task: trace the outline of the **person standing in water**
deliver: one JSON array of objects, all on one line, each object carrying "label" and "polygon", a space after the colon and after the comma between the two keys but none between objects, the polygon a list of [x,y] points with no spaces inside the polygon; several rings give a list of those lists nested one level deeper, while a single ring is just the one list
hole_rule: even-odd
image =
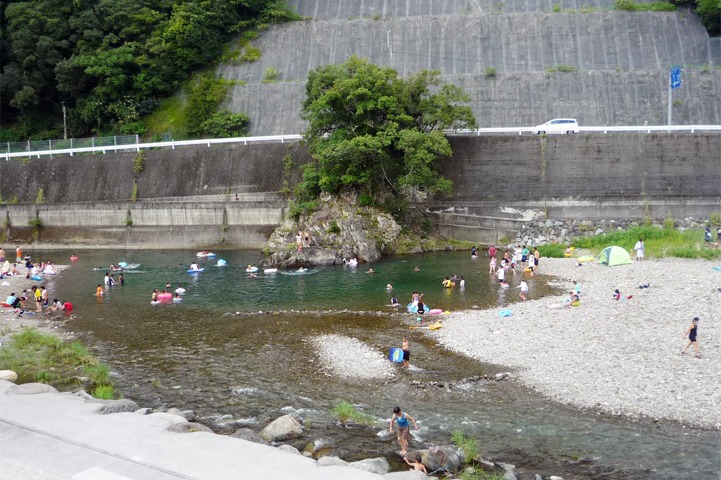
[{"label": "person standing in water", "polygon": [[402,343],[403,359],[402,366],[407,368],[410,366],[409,361],[410,357],[409,344],[407,337],[402,337]]},{"label": "person standing in water", "polygon": [[681,355],[685,355],[686,350],[693,345],[694,350],[696,358],[701,358],[700,353],[700,347],[698,341],[698,325],[699,319],[698,317],[694,317],[691,323],[684,333],[683,338],[688,337],[688,342],[681,352]]},{"label": "person standing in water", "polygon": [[410,427],[409,420],[413,423],[414,429],[418,430],[417,424],[411,416],[404,412],[402,412],[400,407],[396,406],[393,410],[393,415],[390,422],[389,432],[393,432],[393,424],[396,423],[397,427],[397,438],[401,448],[400,454],[403,455],[407,454],[410,435]]}]

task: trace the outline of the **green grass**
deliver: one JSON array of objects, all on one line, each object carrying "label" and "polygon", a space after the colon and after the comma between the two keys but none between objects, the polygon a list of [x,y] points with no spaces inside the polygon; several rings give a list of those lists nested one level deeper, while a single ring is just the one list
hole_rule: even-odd
[{"label": "green grass", "polygon": [[344,425],[349,421],[352,421],[359,424],[369,426],[374,424],[374,421],[372,417],[359,411],[355,406],[346,401],[342,401],[333,408],[333,412]]},{"label": "green grass", "polygon": [[614,7],[616,10],[629,11],[664,11],[669,12],[676,11],[677,9],[676,5],[666,1],[647,3],[638,3],[631,0],[615,0]]},{"label": "green grass", "polygon": [[175,140],[187,138],[187,131],[185,127],[184,110],[184,102],[180,94],[164,99],[160,102],[160,106],[154,112],[143,119],[143,121],[147,129],[145,136],[152,141],[158,141],[162,140],[164,134],[169,134],[171,138]]},{"label": "green grass", "polygon": [[79,341],[65,342],[55,336],[43,333],[35,329],[27,328],[10,336],[10,340],[0,350],[0,369],[14,370],[18,376],[18,383],[35,382],[48,383],[61,390],[80,386],[82,376],[87,377],[91,394],[99,390],[102,395],[115,394],[111,384],[109,367],[100,363]]},{"label": "green grass", "polygon": [[692,230],[680,231],[669,227],[667,222],[667,228],[661,228],[657,226],[647,225],[632,227],[625,231],[615,231],[611,233],[578,238],[574,239],[573,244],[576,248],[588,248],[594,253],[598,253],[607,246],[616,245],[622,247],[631,252],[639,237],[644,239],[646,257],[654,257],[658,258],[669,257],[714,259],[721,258],[721,249],[712,249],[705,246],[702,230]]},{"label": "green grass", "polygon": [[472,472],[465,470],[461,476],[461,480],[505,480],[504,473],[500,472],[486,472],[482,470],[476,470]]},{"label": "green grass", "polygon": [[562,245],[558,244],[547,244],[545,245],[540,245],[537,247],[541,256],[541,257],[552,258],[564,258],[564,255],[566,247]]},{"label": "green grass", "polygon": [[478,444],[476,439],[466,436],[463,432],[456,430],[451,433],[451,439],[455,445],[459,447],[464,453],[464,457],[467,464],[471,462],[479,455]]}]

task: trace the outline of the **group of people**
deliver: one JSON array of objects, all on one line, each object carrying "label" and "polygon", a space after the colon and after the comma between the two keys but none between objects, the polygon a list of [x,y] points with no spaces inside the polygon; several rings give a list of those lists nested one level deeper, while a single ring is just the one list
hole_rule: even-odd
[{"label": "group of people", "polygon": [[[517,245],[512,253],[508,249],[504,251],[500,261],[500,270],[511,270],[514,274],[519,266],[532,275],[538,272],[541,257],[537,247],[534,247],[532,252],[526,245]],[[489,274],[498,274],[499,269],[498,260],[496,255],[499,251],[493,245],[487,250],[490,258],[489,265]],[[473,249],[472,251],[472,258],[474,258]]]},{"label": "group of people", "polygon": [[308,230],[304,231],[298,230],[296,237],[296,245],[297,251],[302,250],[305,246],[305,248],[310,247],[311,238]]},{"label": "group of people", "polygon": [[463,276],[459,276],[454,274],[450,277],[446,276],[441,285],[445,288],[451,288],[457,286],[461,288],[465,288],[465,280]]}]

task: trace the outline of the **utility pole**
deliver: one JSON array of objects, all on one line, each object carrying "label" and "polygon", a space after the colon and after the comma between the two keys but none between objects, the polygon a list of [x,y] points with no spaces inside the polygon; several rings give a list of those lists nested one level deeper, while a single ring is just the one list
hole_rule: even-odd
[{"label": "utility pole", "polygon": [[63,121],[64,135],[64,139],[67,140],[67,129],[66,116],[66,112],[65,101],[61,102],[63,115]]}]

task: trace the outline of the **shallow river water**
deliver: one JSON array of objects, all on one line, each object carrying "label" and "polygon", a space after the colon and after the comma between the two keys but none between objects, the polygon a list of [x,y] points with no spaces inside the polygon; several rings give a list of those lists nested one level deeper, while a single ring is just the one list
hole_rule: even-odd
[{"label": "shallow river water", "polygon": [[[504,370],[500,367],[481,364],[445,350],[408,325],[416,317],[392,313],[386,305],[394,292],[405,306],[413,290],[420,291],[429,307],[453,310],[505,305],[516,300],[518,278],[510,277],[511,289],[499,289],[489,276],[487,260],[470,260],[466,252],[388,258],[372,267],[377,273],[366,274],[368,267],[322,267],[302,272],[286,271],[249,278],[244,267],[262,259],[258,252],[224,252],[214,259],[201,260],[205,272],[192,275],[185,272],[195,252],[171,251],[77,252],[80,258],[51,288],[51,296],[74,301],[76,318],[67,327],[81,334],[83,340],[111,369],[118,390],[142,406],[193,409],[202,421],[228,434],[243,425],[257,430],[282,414],[296,412],[305,419],[310,432],[294,445],[302,449],[306,442],[322,439],[334,454],[348,460],[384,455],[396,469],[401,468],[397,444],[376,435],[386,427],[393,406],[399,405],[421,422],[416,447],[450,443],[449,433],[457,429],[479,440],[480,453],[544,475],[560,475],[567,479],[720,479],[721,466],[720,433],[580,411],[549,401],[514,382],[497,382],[481,378]],[[341,379],[322,370],[311,339],[327,333],[356,337],[383,355],[405,335],[410,338],[413,369],[397,369],[392,379],[365,381]],[[378,420],[374,427],[340,427],[330,410],[341,401],[348,401]],[[122,261],[140,266],[124,273],[125,285],[112,287],[100,300],[93,295],[109,264]],[[181,304],[150,305],[151,289],[163,289],[168,281],[174,290],[181,281],[188,292]],[[529,280],[531,299],[552,292],[544,275]],[[455,274],[466,277],[466,289],[443,289],[440,284],[444,276]],[[67,263],[68,252],[31,252],[35,258],[53,258],[56,263]],[[228,267],[214,266],[220,257],[230,262]]]}]

